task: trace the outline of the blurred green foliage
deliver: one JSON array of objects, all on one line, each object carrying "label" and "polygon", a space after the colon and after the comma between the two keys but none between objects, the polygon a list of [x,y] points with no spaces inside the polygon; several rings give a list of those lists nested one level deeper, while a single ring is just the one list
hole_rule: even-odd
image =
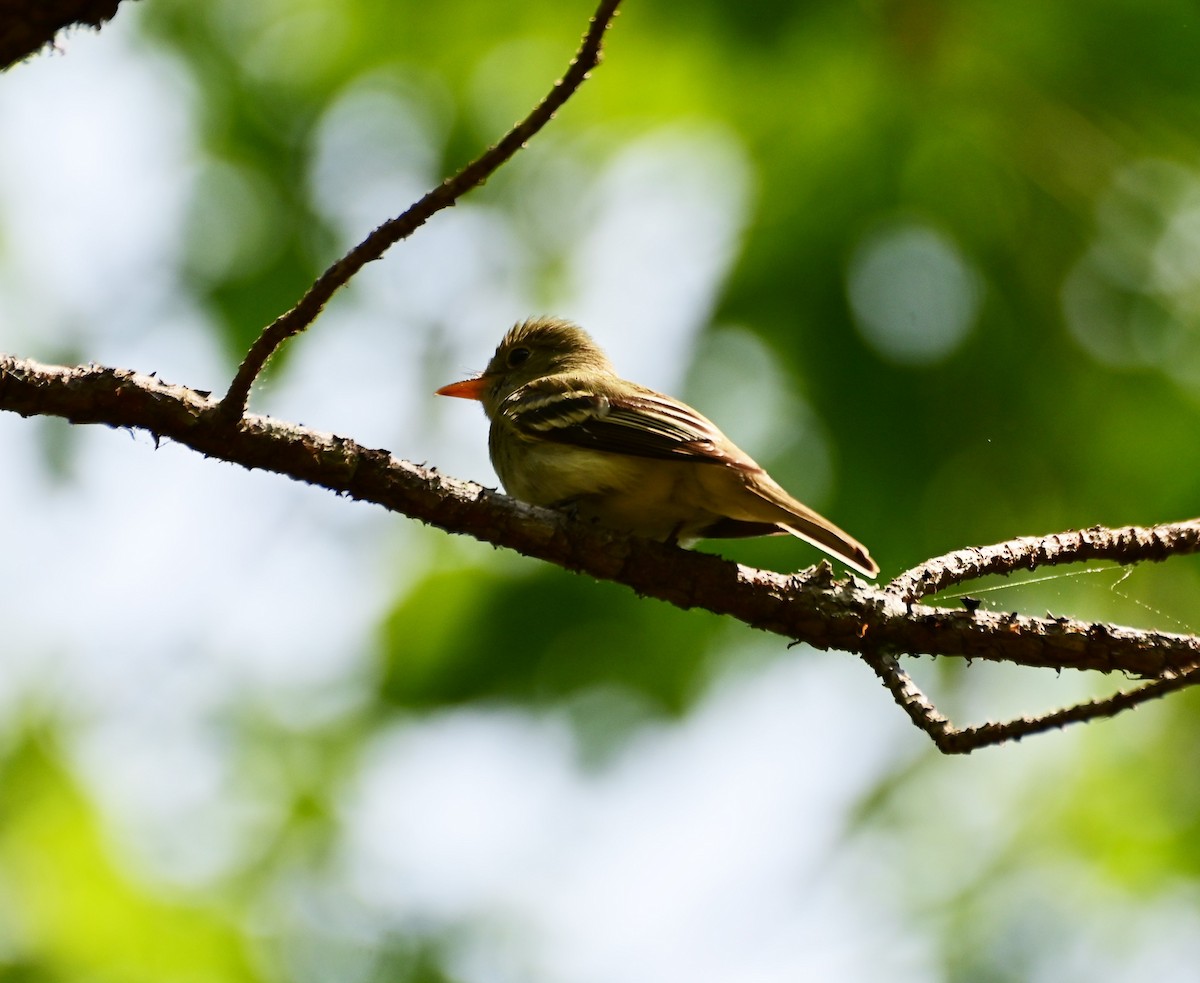
[{"label": "blurred green foliage", "polygon": [[395,607],[383,629],[389,660],[382,687],[384,698],[407,707],[433,707],[467,701],[503,698],[539,703],[557,701],[599,685],[639,692],[662,712],[680,714],[696,696],[720,619],[705,612],[687,614],[656,602],[631,603],[626,593],[614,585],[543,569],[517,578],[482,572],[472,575],[460,569],[428,577]]},{"label": "blurred green foliage", "polygon": [[97,978],[144,980],[187,978],[246,980],[257,978],[248,965],[239,931],[217,907],[194,900],[178,901],[149,894],[115,868],[92,809],[46,749],[34,739],[8,751],[0,776],[6,794],[0,813],[0,857],[11,907],[6,911],[7,933],[24,928],[30,949],[0,968],[5,979],[46,980]]},{"label": "blurred green foliage", "polygon": [[[1173,0],[968,3],[904,0],[821,2],[629,0],[608,40],[605,62],[541,139],[596,168],[632,140],[679,120],[721,124],[750,161],[754,201],[710,321],[713,335],[732,325],[759,340],[819,427],[833,476],[818,506],[871,546],[886,575],[957,546],[1097,524],[1151,523],[1196,514],[1200,493],[1200,28],[1194,5]],[[196,242],[219,229],[243,262],[210,263],[192,248],[184,273],[232,365],[264,324],[291,305],[317,273],[351,244],[314,202],[310,161],[321,119],[354,82],[382,71],[423,85],[444,128],[431,152],[435,177],[455,171],[528,110],[563,69],[590,12],[587,4],[558,2],[144,0],[138,13],[144,42],[176,59],[193,84],[203,172],[186,235]],[[379,658],[367,707],[313,738],[310,778],[281,821],[287,828],[328,827],[341,763],[377,722],[466,704],[569,705],[595,691],[626,693],[637,705],[627,724],[684,717],[731,652],[723,624],[705,612],[681,612],[528,560],[465,561],[459,556],[420,568],[377,626]],[[310,978],[245,943],[239,905],[165,896],[111,869],[95,808],[34,738],[6,748],[0,768],[3,894],[35,942],[17,952],[0,947],[0,978],[18,980],[236,980]],[[1115,727],[1088,737],[1049,800],[1014,805],[1008,859],[1049,851],[1145,893],[1198,874],[1195,698],[1173,697],[1155,732],[1126,747]],[[996,916],[1004,870],[976,871],[933,925],[946,980],[1034,979],[1040,937],[1012,911]],[[863,824],[900,841],[927,794],[953,809],[934,758],[920,758],[862,803]],[[1197,566],[1182,562],[1132,584],[1142,620],[1170,630],[1196,630]],[[448,980],[435,932],[380,948],[377,979]],[[473,197],[532,237],[522,198],[538,190],[511,175],[538,162],[533,149]],[[1021,604],[1103,617],[1114,599],[1059,584]],[[959,291],[937,346],[905,332],[940,301],[947,283]],[[718,544],[721,553],[776,567],[798,562],[786,543]],[[794,487],[805,479],[795,434],[766,462]],[[969,669],[951,666],[949,687],[973,688]],[[937,862],[937,841],[914,851],[915,864]],[[562,274],[549,255],[540,273],[548,284]],[[286,374],[299,339],[271,369]]]}]

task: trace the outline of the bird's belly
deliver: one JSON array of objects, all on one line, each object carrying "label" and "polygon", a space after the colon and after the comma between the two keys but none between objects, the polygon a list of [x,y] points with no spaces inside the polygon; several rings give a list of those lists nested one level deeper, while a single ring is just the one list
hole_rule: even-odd
[{"label": "bird's belly", "polygon": [[634,468],[625,457],[569,446],[537,444],[519,448],[519,458],[503,460],[493,455],[493,464],[507,492],[514,497],[534,505],[551,506],[628,487],[634,482]]},{"label": "bird's belly", "polygon": [[560,445],[528,448],[525,453],[538,455],[535,461],[526,460],[518,467],[504,467],[500,461],[493,462],[508,494],[532,504],[546,506],[571,506],[577,516],[647,538],[688,540],[719,516],[705,507],[694,473],[696,465],[613,454]]}]

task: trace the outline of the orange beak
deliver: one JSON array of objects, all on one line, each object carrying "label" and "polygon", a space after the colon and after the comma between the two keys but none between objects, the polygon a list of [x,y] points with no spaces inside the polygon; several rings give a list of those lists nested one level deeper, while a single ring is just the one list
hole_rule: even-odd
[{"label": "orange beak", "polygon": [[481,400],[489,380],[481,374],[479,377],[449,384],[438,389],[434,394],[477,400]]}]

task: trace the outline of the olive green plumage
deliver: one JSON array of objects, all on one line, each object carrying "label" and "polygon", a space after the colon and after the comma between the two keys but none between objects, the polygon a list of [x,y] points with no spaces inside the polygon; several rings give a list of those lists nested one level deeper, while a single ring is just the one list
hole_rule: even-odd
[{"label": "olive green plumage", "polygon": [[866,576],[874,577],[879,569],[861,544],[789,494],[706,418],[682,402],[620,378],[604,353],[580,327],[562,319],[542,317],[520,322],[506,334],[483,373],[473,379],[443,387],[438,393],[479,399],[491,423],[489,446],[492,462],[508,494],[534,505],[573,508],[578,515],[649,538],[687,543],[697,539],[789,533],[815,545]]}]

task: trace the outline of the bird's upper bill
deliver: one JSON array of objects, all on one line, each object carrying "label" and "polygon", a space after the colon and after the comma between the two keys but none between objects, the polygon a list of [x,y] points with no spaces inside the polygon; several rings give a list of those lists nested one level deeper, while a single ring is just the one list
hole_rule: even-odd
[{"label": "bird's upper bill", "polygon": [[477,400],[482,400],[484,391],[489,381],[487,376],[481,374],[476,377],[446,385],[436,390],[435,394]]}]

